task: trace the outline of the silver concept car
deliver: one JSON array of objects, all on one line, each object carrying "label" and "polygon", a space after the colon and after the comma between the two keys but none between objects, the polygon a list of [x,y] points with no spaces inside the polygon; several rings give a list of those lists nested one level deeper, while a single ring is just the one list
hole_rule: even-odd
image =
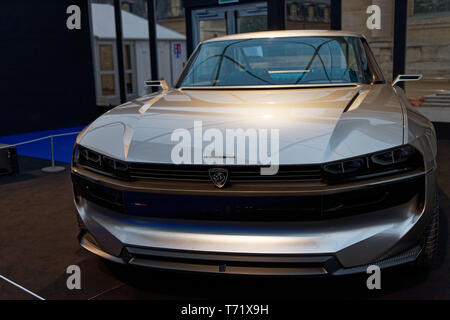
[{"label": "silver concept car", "polygon": [[114,108],[97,119],[79,134],[73,153],[72,174],[74,200],[78,214],[80,245],[94,254],[119,263],[166,269],[218,273],[272,275],[339,275],[366,271],[369,265],[375,264],[382,268],[410,262],[426,267],[432,264],[437,245],[439,214],[436,181],[436,138],[432,123],[412,108],[398,82],[408,80],[419,80],[421,76],[401,75],[392,84],[384,78],[364,37],[355,33],[336,31],[278,31],[233,35],[209,40],[200,44],[189,60],[175,87],[170,89],[161,81],[149,81],[148,86],[161,85],[160,90]]}]

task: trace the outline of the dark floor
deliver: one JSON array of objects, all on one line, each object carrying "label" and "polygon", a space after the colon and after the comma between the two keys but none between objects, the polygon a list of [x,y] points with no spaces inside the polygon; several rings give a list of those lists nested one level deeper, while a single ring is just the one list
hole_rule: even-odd
[{"label": "dark floor", "polygon": [[[212,276],[145,270],[125,267],[107,263],[80,248],[75,237],[77,230],[71,194],[71,184],[68,170],[62,173],[46,175],[35,169],[48,164],[44,161],[34,161],[30,159],[21,159],[22,174],[14,177],[0,177],[0,275],[15,282],[45,299],[147,299],[262,298],[282,299],[291,298],[339,298],[343,299],[360,298],[393,299],[450,299],[450,256],[449,250],[450,178],[450,140],[441,140],[439,144],[439,165],[438,180],[440,188],[441,219],[439,252],[436,266],[431,273],[424,275],[407,266],[383,270],[381,280],[382,290],[369,291],[366,286],[367,275],[310,279],[276,278],[253,278],[222,275]],[[0,278],[0,299],[35,299],[33,296],[17,288]],[[80,266],[82,274],[82,290],[68,290],[66,286],[66,267],[74,264]]]}]

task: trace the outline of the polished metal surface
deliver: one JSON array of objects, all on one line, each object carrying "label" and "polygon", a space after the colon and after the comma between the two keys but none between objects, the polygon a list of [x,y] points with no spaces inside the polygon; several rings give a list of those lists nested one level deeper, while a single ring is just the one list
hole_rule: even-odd
[{"label": "polished metal surface", "polygon": [[[305,164],[322,163],[356,156],[386,149],[403,144],[403,118],[401,102],[390,84],[362,85],[348,87],[247,90],[191,90],[173,89],[152,103],[155,98],[150,96],[129,102],[108,112],[93,122],[80,136],[78,140],[79,144],[114,158],[134,162],[172,163],[171,152],[177,142],[171,140],[171,134],[175,129],[184,128],[194,134],[194,121],[201,120],[204,128],[214,128],[220,130],[225,134],[225,129],[279,129],[280,142],[279,160],[281,164]],[[358,101],[358,107],[342,113],[358,90],[368,90],[362,101]],[[151,103],[150,107],[142,114],[139,110]],[[249,162],[247,153],[245,161]]]}]

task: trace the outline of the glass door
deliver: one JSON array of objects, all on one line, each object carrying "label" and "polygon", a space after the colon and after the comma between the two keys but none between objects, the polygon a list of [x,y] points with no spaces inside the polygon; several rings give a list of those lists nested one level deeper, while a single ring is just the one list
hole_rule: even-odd
[{"label": "glass door", "polygon": [[193,36],[194,48],[199,42],[229,34],[248,32],[254,32],[267,30],[267,6],[266,2],[236,5],[218,6],[205,9],[192,10]]},{"label": "glass door", "polygon": [[213,38],[223,36],[230,33],[228,32],[227,19],[227,12],[221,8],[212,8],[214,9],[195,10],[192,12],[193,16],[193,35],[194,47],[198,45],[199,42],[207,40]]},{"label": "glass door", "polygon": [[200,41],[203,41],[212,38],[223,36],[227,34],[226,21],[226,20],[222,18],[223,19],[207,20],[201,20],[199,23],[200,37]]},{"label": "glass door", "polygon": [[267,19],[267,3],[259,3],[251,6],[245,6],[235,11],[236,23],[236,33],[244,33],[251,32],[266,31],[268,26]]}]

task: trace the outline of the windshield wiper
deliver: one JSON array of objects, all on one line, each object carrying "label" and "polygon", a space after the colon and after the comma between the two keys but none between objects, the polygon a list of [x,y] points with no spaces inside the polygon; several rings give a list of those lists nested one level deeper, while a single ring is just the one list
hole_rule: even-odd
[{"label": "windshield wiper", "polygon": [[[319,60],[321,61],[322,67],[329,82],[331,82],[331,80],[329,76],[322,58],[321,57],[318,53],[318,52],[322,46],[334,40],[328,40],[319,45],[315,50],[313,55],[308,63],[307,67],[305,68],[309,70],[313,62],[315,57],[318,56]],[[295,83],[296,84],[297,84],[305,77],[306,73],[303,73]],[[315,47],[311,45],[313,48]]]},{"label": "windshield wiper", "polygon": [[[240,69],[247,73],[251,76],[270,85],[272,85],[274,84],[254,74],[248,70],[241,64],[235,60],[225,55],[222,57],[225,58],[229,60],[233,63],[237,65]],[[218,81],[218,74],[214,82],[213,86],[215,86]]]}]

